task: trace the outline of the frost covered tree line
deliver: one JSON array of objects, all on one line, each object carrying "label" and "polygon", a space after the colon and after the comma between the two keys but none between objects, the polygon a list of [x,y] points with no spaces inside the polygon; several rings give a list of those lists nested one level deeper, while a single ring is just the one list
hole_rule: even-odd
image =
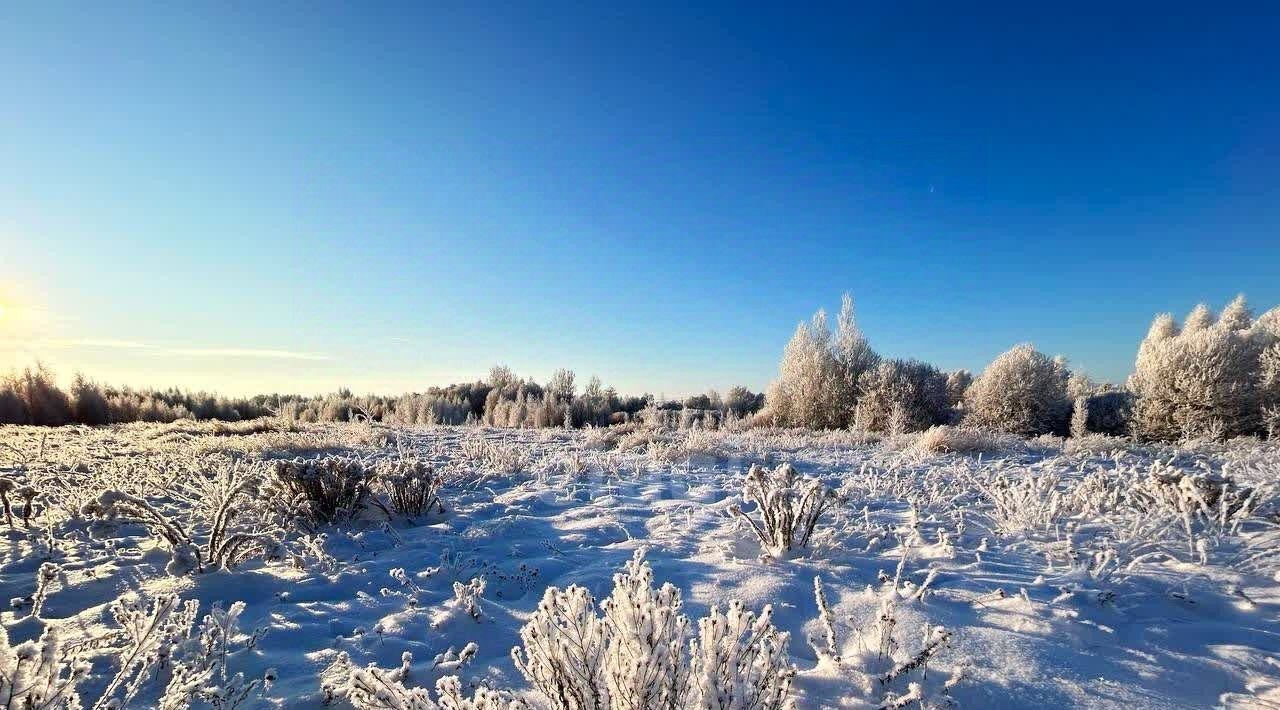
[{"label": "frost covered tree line", "polygon": [[1280,313],[1276,307],[1256,318],[1241,295],[1216,316],[1204,303],[1195,307],[1180,324],[1169,314],[1158,315],[1138,350],[1134,371],[1123,387],[1097,383],[1070,368],[1064,357],[1049,357],[1028,344],[1018,344],[992,361],[977,378],[965,370],[947,372],[919,360],[884,357],[874,351],[856,323],[853,300],[846,294],[833,331],[823,310],[799,325],[783,352],[778,376],[764,395],[736,385],[722,396],[714,390],[678,401],[646,395],[625,397],[593,376],[581,389],[572,370],[559,369],[543,384],[496,365],[484,379],[395,396],[355,395],[349,390],[311,397],[275,394],[231,399],[211,393],[103,387],[78,374],[67,391],[58,387],[51,372],[40,366],[0,378],[0,424],[95,425],[136,421],[171,422],[184,419],[234,421],[273,417],[296,423],[369,420],[398,425],[474,425],[517,428],[599,427],[636,422],[671,428],[719,428],[726,425],[846,429],[882,434],[898,434],[954,425],[1030,436],[1102,434],[1156,440],[1274,434],[1280,427]]},{"label": "frost covered tree line", "polygon": [[1224,439],[1239,436],[1275,436],[1280,429],[1280,306],[1255,318],[1243,296],[1238,296],[1217,316],[1204,304],[1195,307],[1180,326],[1169,313],[1158,315],[1138,350],[1134,371],[1123,388],[1094,382],[1085,374],[1071,371],[1065,357],[1050,357],[1023,343],[996,357],[977,378],[963,370],[946,373],[924,362],[881,357],[872,350],[855,322],[852,298],[846,295],[833,333],[822,310],[800,325],[784,350],[779,373],[756,420],[772,426],[859,430],[884,434],[898,434],[945,426],[959,426],[1033,436],[1048,434],[1080,436],[1098,434],[1167,441],[1194,438]]},{"label": "frost covered tree line", "polygon": [[100,425],[141,421],[167,423],[183,420],[238,422],[273,416],[294,423],[374,421],[395,425],[476,425],[522,428],[605,426],[641,420],[688,428],[695,423],[708,426],[746,419],[763,408],[764,395],[736,385],[722,396],[714,390],[678,401],[661,399],[651,394],[623,396],[593,375],[579,391],[574,371],[558,369],[545,384],[518,376],[508,367],[495,365],[485,379],[396,396],[356,395],[347,389],[319,396],[269,394],[234,399],[204,392],[188,392],[175,388],[166,390],[118,388],[100,385],[77,373],[68,389],[58,387],[54,373],[41,365],[0,377],[0,424],[56,426],[71,424]]}]

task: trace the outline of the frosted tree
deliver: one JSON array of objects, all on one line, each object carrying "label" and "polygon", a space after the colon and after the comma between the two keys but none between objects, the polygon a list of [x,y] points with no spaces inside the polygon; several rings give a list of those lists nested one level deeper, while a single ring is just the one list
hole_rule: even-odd
[{"label": "frosted tree", "polygon": [[824,310],[819,310],[808,323],[800,323],[784,351],[778,379],[772,384],[766,399],[767,417],[779,425],[824,428],[839,426],[842,418],[837,411],[835,393],[841,379],[831,347],[831,335]]},{"label": "frosted tree", "polygon": [[1250,324],[1250,311],[1243,297],[1236,297],[1216,322],[1208,308],[1202,304],[1193,310],[1180,332],[1168,315],[1158,316],[1141,345],[1129,385],[1137,399],[1134,411],[1134,432],[1145,439],[1171,440],[1188,437],[1228,437],[1265,431],[1269,401],[1266,352],[1279,339],[1269,325],[1276,317],[1269,313]]},{"label": "frosted tree", "polygon": [[848,427],[852,422],[859,392],[859,378],[866,372],[876,366],[880,359],[872,349],[856,323],[853,300],[850,294],[844,293],[842,301],[842,307],[837,320],[837,327],[831,347],[839,378],[834,387],[832,405],[836,408],[837,426]]},{"label": "frosted tree", "polygon": [[1065,428],[1068,415],[1067,383],[1068,375],[1063,362],[1051,359],[1028,344],[1021,344],[997,357],[969,389],[966,396],[967,420],[978,425],[1025,435],[1042,434]]},{"label": "frosted tree", "polygon": [[1260,370],[1259,381],[1263,420],[1268,436],[1274,439],[1280,436],[1280,340],[1272,343],[1265,349],[1260,357]]}]

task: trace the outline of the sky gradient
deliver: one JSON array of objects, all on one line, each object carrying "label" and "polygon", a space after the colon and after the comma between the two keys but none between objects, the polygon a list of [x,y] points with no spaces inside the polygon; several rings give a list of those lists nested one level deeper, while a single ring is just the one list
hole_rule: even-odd
[{"label": "sky gradient", "polygon": [[1224,7],[1216,14],[1169,5],[989,6],[980,12],[951,3],[877,3],[850,7],[632,4],[626,9],[553,2],[522,5],[264,3],[92,4],[21,2],[3,9],[0,48],[0,371],[42,359],[65,377],[78,370],[106,383],[218,389],[224,392],[404,391],[480,377],[498,361],[541,381],[560,366],[627,391],[681,394],[739,384],[764,388],[797,321],[853,292],[861,325],[878,352],[976,371],[1018,341],[1061,354],[1098,379],[1122,381],[1153,314],[1247,294],[1258,311],[1280,303],[1280,50],[1280,9]]}]

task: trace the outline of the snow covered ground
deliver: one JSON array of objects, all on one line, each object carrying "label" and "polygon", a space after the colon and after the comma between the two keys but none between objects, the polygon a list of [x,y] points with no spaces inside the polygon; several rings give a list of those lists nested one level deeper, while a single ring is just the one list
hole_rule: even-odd
[{"label": "snow covered ground", "polygon": [[[247,690],[241,707],[343,707],[342,688],[351,667],[397,668],[406,650],[413,655],[404,685],[432,687],[441,676],[458,675],[465,686],[507,689],[536,707],[548,706],[513,663],[511,651],[547,588],[581,585],[599,601],[608,596],[623,565],[642,549],[658,583],[671,582],[683,594],[683,613],[695,621],[735,598],[757,611],[772,604],[774,625],[789,633],[795,704],[800,708],[879,707],[920,689],[908,707],[1029,708],[1063,707],[1132,708],[1280,707],[1280,537],[1277,496],[1280,447],[1258,441],[1148,448],[1115,441],[1002,440],[985,453],[929,453],[917,435],[872,442],[849,432],[586,432],[318,425],[298,431],[222,431],[190,424],[51,429],[0,428],[0,475],[40,492],[29,528],[20,520],[21,501],[10,492],[15,521],[0,528],[0,596],[15,601],[1,618],[12,645],[37,637],[46,625],[92,664],[80,692],[92,707],[119,669],[117,630],[109,607],[119,598],[198,600],[200,612],[245,602],[226,664],[206,684],[272,679]],[[393,457],[426,460],[448,481],[440,493],[445,510],[410,520],[369,504],[353,522],[290,530],[271,559],[173,576],[171,545],[142,524],[108,525],[77,512],[107,489],[125,490],[186,527],[193,541],[205,534],[200,505],[179,483],[234,460],[254,472],[257,461],[340,453],[376,461]],[[770,469],[787,462],[836,492],[807,548],[767,557],[746,518],[761,515],[743,496],[743,478],[752,463]],[[178,662],[159,660],[139,683],[129,707],[154,707]],[[815,597],[815,576],[826,595],[834,642],[830,647]],[[253,500],[243,529],[252,530],[273,500]],[[49,585],[37,594],[38,571],[49,562]],[[469,606],[471,580],[483,580],[483,590]],[[98,639],[78,651],[75,639]]]}]

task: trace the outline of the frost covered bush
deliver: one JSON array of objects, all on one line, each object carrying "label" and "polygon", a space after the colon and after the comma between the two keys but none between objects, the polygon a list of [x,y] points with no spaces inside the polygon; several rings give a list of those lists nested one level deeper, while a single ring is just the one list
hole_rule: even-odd
[{"label": "frost covered bush", "polygon": [[783,558],[798,550],[806,548],[822,514],[834,499],[834,492],[815,478],[801,477],[791,464],[783,463],[770,473],[758,464],[752,464],[744,480],[743,497],[754,503],[761,520],[759,524],[737,506],[730,508],[731,512],[747,521],[759,539],[766,553],[775,557]]},{"label": "frost covered bush", "polygon": [[488,438],[479,433],[468,437],[462,441],[460,452],[464,458],[489,473],[506,474],[517,473],[526,469],[530,462],[530,451],[518,443]]},{"label": "frost covered bush", "polygon": [[437,507],[443,513],[444,507],[439,498],[439,490],[443,480],[428,463],[415,459],[402,457],[379,464],[376,475],[376,485],[385,496],[391,507],[395,512],[410,518],[416,518],[429,513],[432,507]]},{"label": "frost covered bush", "polygon": [[1254,321],[1243,297],[1237,297],[1216,321],[1211,311],[1201,303],[1189,314],[1181,329],[1169,314],[1158,315],[1141,344],[1129,386],[1137,398],[1134,413],[1134,433],[1143,439],[1166,440],[1203,437],[1220,439],[1266,432],[1270,410],[1280,398],[1274,377],[1275,348],[1280,339],[1280,316],[1275,309]]},{"label": "frost covered bush", "polygon": [[57,426],[73,422],[72,406],[66,394],[57,387],[53,374],[41,364],[34,369],[27,368],[21,373],[13,373],[0,380],[0,423]]},{"label": "frost covered bush", "polygon": [[1003,438],[995,433],[978,428],[944,425],[933,427],[921,433],[913,445],[916,450],[925,453],[976,453],[1000,451],[1008,446],[1007,435]]},{"label": "frost covered bush", "polygon": [[360,459],[338,456],[330,456],[320,459],[296,459],[276,462],[274,468],[274,480],[287,496],[305,505],[303,512],[314,524],[328,524],[348,519],[360,511],[370,494],[373,473]]},{"label": "frost covered bush", "polygon": [[966,392],[966,423],[1028,436],[1057,432],[1065,432],[1070,405],[1067,396],[1068,371],[1061,360],[1051,359],[1027,343],[1015,347],[996,358]]},{"label": "frost covered bush", "polygon": [[1101,434],[1114,437],[1127,436],[1130,432],[1130,425],[1133,414],[1134,397],[1130,392],[1118,390],[1109,390],[1076,398],[1073,404],[1071,426],[1071,435],[1075,437],[1091,434]]},{"label": "frost covered bush", "polygon": [[[914,650],[910,650],[900,626],[898,607],[903,600],[900,592],[901,566],[890,584],[886,578],[874,616],[856,627],[851,642],[844,641],[837,629],[839,621],[829,607],[820,577],[814,578],[814,591],[823,637],[821,644],[809,640],[822,664],[834,665],[843,676],[852,676],[868,696],[881,698],[878,703],[880,708],[897,708],[913,706],[928,708],[955,706],[948,693],[960,678],[956,674],[942,685],[939,705],[928,701],[922,681],[926,680],[929,663],[947,647],[952,634],[942,626],[925,626],[923,641]],[[912,677],[917,671],[919,682],[909,682],[905,693],[896,693],[891,689],[895,683]],[[918,600],[924,595],[922,586],[912,592],[908,600]],[[868,596],[875,593],[868,587]]]},{"label": "frost covered bush", "polygon": [[249,503],[260,496],[261,475],[243,464],[236,462],[222,465],[206,476],[198,473],[190,480],[182,482],[175,493],[195,507],[203,523],[198,529],[203,541],[196,536],[197,528],[184,522],[180,517],[163,512],[144,497],[114,489],[106,490],[82,507],[81,514],[94,519],[97,525],[139,524],[166,543],[171,555],[166,572],[178,576],[208,568],[231,568],[251,558],[267,555],[278,546],[278,530],[271,521],[249,513]]},{"label": "frost covered bush", "polygon": [[758,617],[735,599],[724,613],[716,606],[698,624],[698,637],[685,646],[691,623],[681,612],[681,592],[668,583],[655,591],[652,570],[639,550],[616,577],[612,595],[601,605],[603,616],[598,615],[591,593],[576,585],[563,590],[552,586],[520,633],[523,646],[512,649],[513,661],[524,676],[558,710],[639,710],[651,708],[692,707],[711,709],[754,708],[773,710],[795,707],[789,691],[796,671],[787,660],[788,634],[776,630],[768,605]]},{"label": "frost covered bush", "polygon": [[923,430],[932,426],[947,423],[949,410],[946,376],[932,366],[918,360],[882,360],[861,374],[858,383],[858,393],[854,421],[855,427],[863,431],[896,434]]}]

